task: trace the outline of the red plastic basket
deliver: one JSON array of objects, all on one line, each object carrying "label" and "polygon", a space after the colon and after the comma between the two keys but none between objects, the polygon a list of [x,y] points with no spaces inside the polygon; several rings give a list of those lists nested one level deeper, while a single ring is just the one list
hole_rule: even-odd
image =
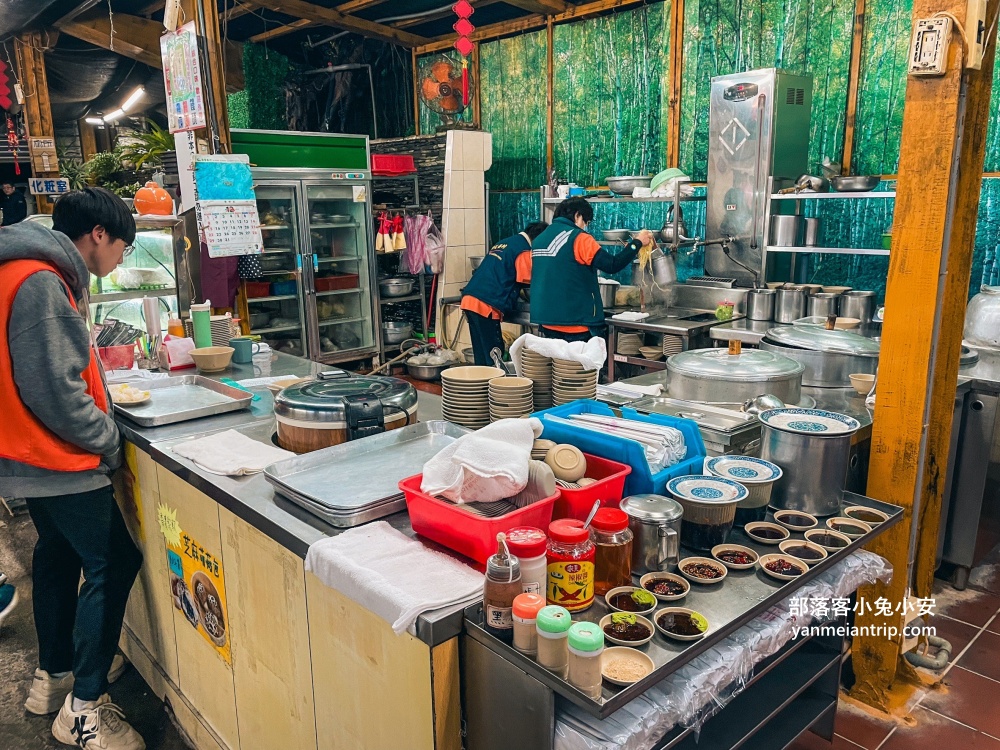
[{"label": "red plastic basket", "polygon": [[317,291],[329,291],[358,288],[359,284],[359,274],[339,274],[325,277],[316,278],[314,282]]},{"label": "red plastic basket", "polygon": [[385,154],[372,154],[371,158],[373,175],[388,176],[395,176],[407,174],[412,174],[417,172],[413,156],[408,154],[395,155]]},{"label": "red plastic basket", "polygon": [[100,359],[105,371],[124,369],[132,369],[135,358],[135,344],[106,347],[100,347],[98,351]]},{"label": "red plastic basket", "polygon": [[404,493],[411,524],[413,531],[483,564],[496,552],[496,535],[519,526],[530,526],[546,530],[552,518],[554,505],[560,494],[558,488],[554,495],[497,518],[482,518],[448,502],[440,500],[421,491],[422,473],[400,481],[399,486]]},{"label": "red plastic basket", "polygon": [[266,282],[255,282],[247,281],[245,284],[245,292],[247,298],[256,298],[269,296],[270,292],[270,283]]},{"label": "red plastic basket", "polygon": [[589,454],[584,454],[587,461],[587,477],[597,480],[594,484],[578,489],[561,489],[559,498],[554,505],[553,518],[573,518],[585,521],[593,506],[595,500],[601,499],[601,507],[618,507],[622,498],[626,479],[632,470],[631,466]]}]

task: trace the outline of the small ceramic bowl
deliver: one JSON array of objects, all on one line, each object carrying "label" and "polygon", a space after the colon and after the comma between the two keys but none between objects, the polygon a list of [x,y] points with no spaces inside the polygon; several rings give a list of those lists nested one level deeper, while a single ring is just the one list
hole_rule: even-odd
[{"label": "small ceramic bowl", "polygon": [[864,523],[873,528],[888,520],[888,515],[885,513],[876,509],[863,506],[850,506],[843,511],[843,515],[854,520],[862,521]]},{"label": "small ceramic bowl", "polygon": [[819,545],[808,541],[794,540],[790,539],[780,543],[779,548],[782,553],[789,555],[804,562],[809,566],[815,565],[820,562],[828,556],[827,550]]},{"label": "small ceramic bowl", "polygon": [[[775,545],[791,537],[788,529],[774,523],[766,522],[750,522],[744,528],[744,533],[754,540],[762,544]],[[763,536],[760,532],[765,531],[776,533],[782,534],[774,538]]]},{"label": "small ceramic bowl", "polygon": [[574,446],[567,444],[559,444],[549,450],[544,461],[552,468],[556,478],[571,482],[575,482],[586,475],[587,463],[582,452]]},{"label": "small ceramic bowl", "polygon": [[[691,609],[680,607],[666,607],[656,612],[653,619],[657,628],[665,637],[682,641],[692,641],[701,638],[709,630],[709,624],[707,619],[701,614]],[[694,622],[698,625],[701,631],[700,633],[688,635],[676,633],[665,628],[661,621],[666,616],[672,614],[684,614],[689,615]]]},{"label": "small ceramic bowl", "polygon": [[[726,543],[714,546],[711,551],[712,557],[720,561],[728,568],[732,570],[744,570],[752,568],[756,563],[759,555],[751,548],[736,544],[730,544]],[[737,563],[728,561],[720,557],[721,554],[727,552],[737,552],[746,554],[750,559],[749,563]]]},{"label": "small ceramic bowl", "polygon": [[847,286],[822,286],[822,290],[824,293],[843,294],[847,292],[852,290],[854,288]]},{"label": "small ceramic bowl", "polygon": [[790,510],[782,510],[775,512],[774,516],[775,522],[791,531],[802,532],[814,528],[818,525],[818,519],[814,516],[805,512]]},{"label": "small ceramic bowl", "polygon": [[[622,686],[628,686],[648,676],[655,668],[654,662],[648,655],[633,648],[620,646],[605,648],[601,655],[601,663],[602,677],[611,684]],[[609,666],[623,660],[640,666],[645,673],[641,676],[634,680],[624,680],[610,676],[608,672]]]},{"label": "small ceramic bowl", "polygon": [[589,486],[595,484],[598,480],[591,478],[583,477],[575,483],[581,488]]},{"label": "small ceramic bowl", "polygon": [[828,553],[833,554],[842,550],[849,546],[852,542],[851,538],[839,532],[826,528],[818,528],[807,531],[804,535],[807,540],[824,548]]},{"label": "small ceramic bowl", "polygon": [[[690,585],[686,579],[678,575],[661,571],[659,572],[647,573],[640,578],[640,585],[655,596],[660,601],[675,601],[683,598],[690,592]],[[655,582],[664,580],[671,581],[683,586],[683,592],[676,594],[659,594],[651,590],[651,587]]]},{"label": "small ceramic bowl", "polygon": [[618,594],[628,594],[639,591],[653,595],[642,587],[628,586],[612,588],[605,596],[606,603],[610,609],[620,612],[629,612],[630,614],[643,615],[649,614],[655,609],[656,605],[655,601],[650,605],[643,609],[639,609],[635,611],[626,610],[614,605],[613,600]]},{"label": "small ceramic bowl", "polygon": [[[759,563],[761,570],[767,575],[778,580],[785,581],[795,580],[808,570],[808,565],[803,561],[786,554],[769,554],[761,557]],[[790,574],[782,573],[771,570],[766,566],[780,560],[790,565],[795,569],[799,571],[797,574]]]},{"label": "small ceramic bowl", "polygon": [[864,522],[853,518],[845,517],[834,517],[826,520],[826,524],[827,528],[840,533],[852,539],[856,539],[871,531],[871,526]]},{"label": "small ceramic bowl", "polygon": [[635,615],[636,622],[646,627],[649,631],[648,637],[635,641],[630,641],[611,635],[604,629],[613,622],[614,614],[635,614],[633,613],[619,613],[608,614],[601,618],[599,625],[603,632],[605,639],[617,645],[623,646],[636,647],[644,645],[650,641],[653,637],[656,629],[652,622],[648,619],[639,615]]},{"label": "small ceramic bowl", "polygon": [[859,373],[849,375],[850,382],[854,389],[858,394],[866,396],[870,392],[876,377],[872,374]]},{"label": "small ceramic bowl", "polygon": [[[680,560],[677,565],[678,569],[683,576],[694,583],[709,585],[713,585],[721,583],[726,577],[728,571],[725,565],[715,559],[704,557],[693,556]],[[717,577],[713,578],[704,577],[690,573],[685,568],[694,565],[707,565],[721,574]]]}]

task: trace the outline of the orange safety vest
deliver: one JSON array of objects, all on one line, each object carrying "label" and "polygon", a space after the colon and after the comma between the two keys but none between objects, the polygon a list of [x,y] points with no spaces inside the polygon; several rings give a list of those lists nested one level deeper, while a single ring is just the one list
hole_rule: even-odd
[{"label": "orange safety vest", "polygon": [[[16,294],[26,279],[37,272],[50,271],[57,275],[66,287],[69,300],[74,309],[78,309],[68,285],[56,267],[43,261],[21,259],[0,263],[0,408],[4,415],[4,427],[0,431],[0,457],[40,468],[57,471],[83,471],[97,469],[102,458],[61,438],[47,428],[21,400],[14,378],[8,335],[9,319]],[[94,400],[98,408],[107,413],[108,407],[99,364],[91,347],[90,362],[81,374],[87,392]]]}]

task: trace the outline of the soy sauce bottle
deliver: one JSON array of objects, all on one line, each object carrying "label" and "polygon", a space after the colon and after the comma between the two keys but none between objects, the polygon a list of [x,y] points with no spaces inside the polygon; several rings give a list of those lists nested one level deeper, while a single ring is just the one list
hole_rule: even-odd
[{"label": "soy sauce bottle", "polygon": [[487,569],[484,587],[484,602],[483,606],[485,626],[487,632],[509,644],[513,642],[513,616],[512,612],[514,598],[522,592],[520,564],[517,558],[508,551],[505,534],[499,533],[497,537],[497,552],[487,560]]}]

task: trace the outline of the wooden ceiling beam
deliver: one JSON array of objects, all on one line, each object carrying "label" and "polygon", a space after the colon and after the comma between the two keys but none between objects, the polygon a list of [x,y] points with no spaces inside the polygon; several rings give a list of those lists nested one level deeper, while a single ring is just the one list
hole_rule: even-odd
[{"label": "wooden ceiling beam", "polygon": [[77,2],[58,19],[57,23],[62,22],[68,22],[95,6],[100,0],[82,0],[81,2]]},{"label": "wooden ceiling beam", "polygon": [[220,23],[224,23],[250,13],[258,8],[258,3],[253,0],[239,0],[231,7],[227,7],[218,14]]},{"label": "wooden ceiling beam", "polygon": [[539,13],[545,15],[554,15],[565,12],[570,6],[563,0],[504,0],[508,4],[533,13]]},{"label": "wooden ceiling beam", "polygon": [[[481,27],[474,31],[470,38],[473,42],[485,42],[508,35],[545,28],[547,21],[547,15],[537,13],[526,16]],[[648,0],[594,0],[578,5],[568,5],[564,11],[551,15],[553,22],[558,23],[574,20],[580,20],[614,10],[620,10],[646,3]],[[434,39],[430,43],[418,46],[416,50],[418,55],[441,51],[451,47],[458,35],[451,33]]]},{"label": "wooden ceiling beam", "polygon": [[428,39],[402,30],[343,13],[337,10],[323,7],[301,0],[265,0],[259,4],[264,8],[316,23],[357,33],[363,36],[377,39],[406,47],[415,47],[428,43]]},{"label": "wooden ceiling beam", "polygon": [[352,13],[382,4],[387,0],[349,0],[336,6],[336,10],[342,13]]},{"label": "wooden ceiling beam", "polygon": [[268,30],[250,37],[248,41],[254,43],[261,43],[299,30],[305,28],[318,25],[307,19],[301,19],[291,23]]},{"label": "wooden ceiling beam", "polygon": [[148,17],[164,8],[167,0],[153,0],[135,12],[136,15]]},{"label": "wooden ceiling beam", "polygon": [[[421,17],[402,20],[388,24],[395,28],[408,28],[450,17],[454,17],[454,11],[449,7]],[[476,0],[474,7],[477,10],[506,0]]]}]

